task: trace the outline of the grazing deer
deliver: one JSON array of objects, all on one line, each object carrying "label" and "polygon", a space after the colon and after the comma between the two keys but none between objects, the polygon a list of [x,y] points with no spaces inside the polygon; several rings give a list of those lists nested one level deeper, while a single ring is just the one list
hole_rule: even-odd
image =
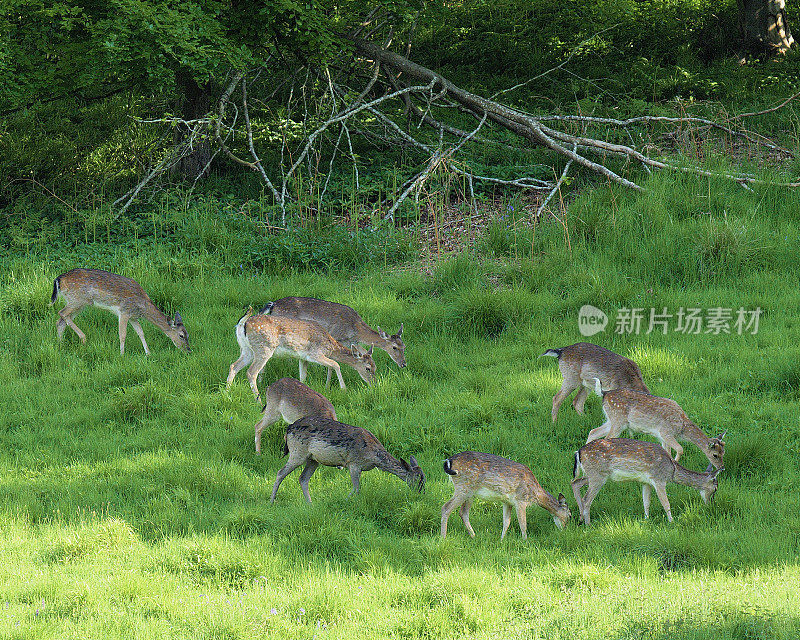
[{"label": "grazing deer", "polygon": [[689,419],[687,415],[674,400],[655,396],[629,389],[619,389],[603,392],[599,379],[595,379],[596,391],[603,399],[603,408],[607,421],[601,426],[590,431],[586,443],[602,438],[617,438],[627,429],[634,432],[645,433],[656,437],[671,456],[674,450],[674,459],[677,463],[683,452],[683,448],[677,441],[681,440],[691,442],[698,446],[710,462],[709,467],[722,468],[725,444],[723,440],[726,432],[717,437],[711,438],[707,437],[698,426]]},{"label": "grazing deer", "polygon": [[281,417],[289,424],[293,423],[303,417],[312,415],[325,417],[333,420],[337,419],[334,407],[327,398],[300,382],[292,378],[284,377],[273,383],[265,391],[266,401],[262,417],[255,426],[255,451],[258,456],[261,452],[261,434],[266,427],[273,424]]},{"label": "grazing deer", "polygon": [[563,380],[561,388],[553,399],[552,422],[556,422],[559,409],[564,400],[576,389],[580,388],[573,400],[573,406],[578,413],[583,415],[583,408],[589,392],[595,388],[594,379],[599,378],[604,389],[631,388],[645,393],[649,393],[637,364],[631,360],[592,343],[577,343],[566,347],[549,349],[540,356],[553,356],[557,358]]},{"label": "grazing deer", "polygon": [[444,469],[450,476],[454,486],[454,495],[441,509],[441,536],[446,537],[448,519],[454,509],[460,506],[459,513],[470,536],[474,537],[475,533],[469,521],[469,511],[474,497],[503,502],[503,524],[501,541],[505,535],[511,521],[511,506],[515,507],[517,518],[523,539],[527,538],[526,508],[534,502],[550,512],[557,527],[563,530],[571,515],[562,493],[557,499],[541,487],[534,475],[527,466],[499,456],[485,453],[467,451],[455,455],[444,461]]},{"label": "grazing deer", "polygon": [[[654,489],[665,511],[669,522],[673,521],[670,505],[666,493],[666,484],[672,482],[697,489],[706,505],[710,502],[717,489],[717,475],[722,469],[700,473],[686,469],[671,458],[666,450],[655,443],[637,440],[617,438],[596,440],[585,445],[575,454],[572,488],[579,510],[581,521],[588,525],[590,521],[590,505],[606,481],[637,481],[641,483],[645,517],[649,518],[649,508],[652,489]],[[580,489],[588,484],[586,494],[581,498]],[[582,471],[585,477],[578,477]]]},{"label": "grazing deer", "polygon": [[275,500],[278,489],[284,478],[299,466],[305,465],[299,480],[305,498],[310,504],[309,480],[319,464],[349,469],[353,488],[350,495],[358,494],[360,487],[360,476],[362,472],[377,468],[397,476],[403,480],[413,489],[422,492],[426,477],[413,456],[407,461],[391,456],[374,435],[365,429],[338,422],[329,418],[309,415],[287,426],[283,455],[290,455],[285,466],[278,472],[271,496],[271,503]]},{"label": "grazing deer", "polygon": [[261,401],[257,386],[257,378],[272,355],[295,357],[299,359],[300,382],[305,382],[308,362],[313,362],[335,369],[341,389],[345,387],[339,363],[347,364],[353,367],[368,385],[375,374],[375,365],[371,355],[373,350],[365,351],[356,344],[347,349],[320,326],[314,323],[291,318],[275,317],[261,314],[253,315],[251,308],[236,325],[236,337],[241,349],[240,357],[231,365],[226,387],[230,387],[236,375],[241,369],[250,364],[247,374],[254,396]]},{"label": "grazing deer", "polygon": [[188,333],[178,312],[173,319],[168,317],[157,308],[136,280],[102,270],[77,268],[58,276],[54,281],[50,305],[55,304],[59,296],[63,296],[66,304],[58,313],[57,333],[59,340],[63,339],[63,335],[67,326],[73,329],[83,344],[87,338],[71,317],[84,307],[91,305],[113,312],[119,319],[120,354],[124,354],[127,326],[129,322],[141,340],[146,355],[150,354],[143,331],[138,320],[144,317],[166,334],[177,347],[189,353]]},{"label": "grazing deer", "polygon": [[[405,346],[402,340],[403,326],[402,322],[397,333],[390,336],[379,327],[375,330],[365,323],[358,313],[349,306],[308,297],[300,297],[290,296],[269,303],[259,312],[275,316],[294,318],[317,323],[330,333],[332,337],[344,345],[362,344],[381,349],[387,352],[393,361],[401,368],[406,367]],[[330,383],[332,369],[329,368],[326,385]]]}]

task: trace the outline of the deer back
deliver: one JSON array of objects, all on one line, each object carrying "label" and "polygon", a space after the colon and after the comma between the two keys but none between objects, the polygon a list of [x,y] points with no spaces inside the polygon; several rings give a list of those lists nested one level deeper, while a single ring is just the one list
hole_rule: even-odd
[{"label": "deer back", "polygon": [[576,372],[584,383],[590,388],[594,390],[594,379],[599,377],[603,390],[610,390],[618,388],[632,388],[646,393],[650,393],[643,381],[640,369],[635,362],[612,351],[594,344],[582,342],[554,351],[558,352],[559,366],[565,378],[570,372]]},{"label": "deer back", "polygon": [[306,416],[321,416],[336,420],[336,413],[333,405],[326,397],[293,378],[285,377],[271,384],[266,391],[266,404],[276,407],[285,420],[290,424]]},{"label": "deer back", "polygon": [[244,333],[253,349],[266,348],[276,351],[276,355],[288,355],[301,356],[320,353],[327,356],[343,350],[343,346],[339,343],[321,326],[312,322],[286,317],[272,317],[271,315],[257,314],[247,319],[244,326]]},{"label": "deer back", "polygon": [[580,467],[589,478],[619,481],[634,480],[647,483],[655,482],[662,483],[672,481],[676,464],[662,446],[652,442],[622,438],[595,440],[585,445],[577,452],[575,473],[576,478]]}]

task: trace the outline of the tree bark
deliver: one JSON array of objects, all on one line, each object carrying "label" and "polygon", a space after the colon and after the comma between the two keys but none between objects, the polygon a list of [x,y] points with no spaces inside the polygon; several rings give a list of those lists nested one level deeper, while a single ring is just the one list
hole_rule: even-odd
[{"label": "tree bark", "polygon": [[[185,121],[189,122],[206,116],[211,110],[211,94],[209,84],[199,85],[187,69],[180,68],[176,73],[176,84],[179,92],[177,100],[177,114]],[[180,159],[173,168],[173,173],[184,179],[195,180],[208,174],[209,170],[209,163],[212,156],[211,136],[209,134],[191,142],[192,147],[187,154]],[[189,143],[189,138],[191,131],[179,126],[175,130],[175,144]]]},{"label": "tree bark", "polygon": [[739,12],[739,24],[742,41],[746,47],[765,49],[773,53],[786,54],[794,43],[788,24],[785,6],[785,0],[737,0]]}]

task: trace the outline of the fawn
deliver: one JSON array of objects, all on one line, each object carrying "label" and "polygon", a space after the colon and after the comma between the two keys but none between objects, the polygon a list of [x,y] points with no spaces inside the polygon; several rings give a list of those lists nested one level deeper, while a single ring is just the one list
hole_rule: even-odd
[{"label": "fawn", "polygon": [[265,391],[266,401],[262,417],[255,426],[255,451],[258,456],[261,452],[261,435],[265,427],[274,424],[281,416],[289,425],[303,417],[311,415],[321,416],[336,420],[337,416],[333,406],[327,398],[300,382],[292,378],[284,377],[273,383]]},{"label": "fawn", "polygon": [[674,400],[654,396],[630,389],[619,389],[603,392],[599,379],[596,379],[596,391],[603,399],[603,408],[607,421],[601,426],[590,431],[586,443],[602,438],[617,438],[627,429],[636,432],[646,433],[656,437],[670,455],[675,452],[674,459],[677,463],[684,451],[678,440],[688,441],[696,444],[709,460],[708,472],[712,467],[722,469],[725,444],[723,440],[726,432],[717,437],[709,438],[702,431],[687,415]]},{"label": "fawn", "polygon": [[558,364],[563,380],[561,388],[553,398],[552,421],[556,422],[559,409],[564,400],[576,389],[580,388],[573,400],[573,406],[578,413],[583,415],[583,408],[590,389],[595,389],[593,380],[598,377],[602,382],[602,387],[607,390],[619,388],[631,388],[645,393],[649,393],[637,364],[631,360],[597,345],[583,342],[560,348],[548,349],[539,357],[550,356],[558,358]]},{"label": "fawn", "polygon": [[76,332],[82,343],[86,343],[86,336],[74,322],[72,316],[84,307],[91,305],[110,311],[118,316],[119,326],[120,354],[124,354],[127,326],[129,322],[141,340],[146,355],[150,354],[139,319],[145,318],[167,335],[177,347],[189,353],[188,333],[178,312],[173,319],[165,315],[156,307],[138,282],[126,277],[97,269],[76,268],[60,275],[54,280],[50,306],[56,303],[59,295],[64,297],[66,304],[58,313],[57,332],[59,340],[63,340],[63,335],[67,325]]},{"label": "fawn", "polygon": [[[406,367],[405,352],[405,345],[402,340],[403,323],[395,335],[388,335],[378,326],[376,331],[365,323],[358,313],[350,307],[343,304],[331,302],[309,297],[300,297],[290,296],[266,304],[260,313],[309,321],[319,324],[335,339],[345,346],[352,344],[363,344],[385,350],[394,362],[401,368]],[[326,385],[330,383],[332,369],[329,368]]]},{"label": "fawn", "polygon": [[360,476],[362,472],[377,468],[397,476],[403,480],[413,489],[422,492],[425,482],[425,475],[412,455],[408,461],[392,457],[372,433],[363,428],[349,425],[322,416],[307,416],[286,427],[284,454],[290,455],[285,466],[278,472],[271,496],[271,503],[275,500],[278,489],[284,478],[299,466],[305,465],[299,480],[304,497],[310,504],[309,479],[319,465],[348,468],[353,486],[350,495],[358,494],[360,487]]},{"label": "fawn", "polygon": [[459,513],[470,536],[474,537],[475,533],[469,521],[469,510],[475,497],[503,502],[503,525],[501,535],[502,541],[511,522],[511,506],[515,507],[522,538],[527,539],[526,507],[536,503],[550,512],[557,527],[563,530],[571,515],[564,496],[559,494],[558,500],[541,487],[534,475],[527,466],[493,454],[467,451],[455,455],[444,461],[444,469],[450,476],[454,486],[454,496],[443,506],[441,514],[441,536],[446,537],[448,519],[454,509],[460,506]]},{"label": "fawn", "polygon": [[365,351],[356,344],[347,349],[319,325],[291,318],[273,317],[261,314],[252,315],[252,308],[236,324],[236,335],[241,351],[240,357],[231,365],[226,385],[229,389],[238,371],[250,364],[247,374],[254,396],[261,401],[257,386],[257,378],[272,355],[289,356],[299,359],[300,382],[304,382],[307,374],[307,362],[313,362],[335,369],[342,390],[345,386],[339,363],[347,364],[353,367],[366,383],[370,384],[375,372],[375,365],[371,355],[373,350]]},{"label": "fawn", "polygon": [[[670,522],[674,521],[666,492],[666,484],[672,482],[697,489],[706,505],[710,502],[717,489],[717,475],[722,469],[700,473],[686,469],[672,459],[664,448],[652,442],[620,438],[595,440],[583,446],[575,455],[572,487],[579,511],[579,520],[590,525],[590,507],[592,502],[607,481],[637,481],[641,483],[645,517],[649,517],[649,508],[652,489],[654,488]],[[586,494],[581,498],[580,489],[588,484]],[[578,477],[582,471],[585,477]]]}]

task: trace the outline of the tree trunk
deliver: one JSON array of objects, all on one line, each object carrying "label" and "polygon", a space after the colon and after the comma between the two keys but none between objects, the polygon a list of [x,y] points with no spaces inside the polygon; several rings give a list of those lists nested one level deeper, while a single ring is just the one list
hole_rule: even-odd
[{"label": "tree trunk", "polygon": [[749,48],[754,46],[779,54],[784,54],[790,49],[794,42],[788,25],[785,7],[785,0],[737,0],[739,12],[739,24],[741,36],[745,46]]},{"label": "tree trunk", "polygon": [[[204,117],[211,111],[211,93],[208,84],[200,86],[188,70],[181,68],[176,72],[176,83],[179,93],[177,99],[177,113],[183,120],[190,121]],[[209,170],[209,164],[212,154],[210,134],[205,134],[201,137],[196,137],[192,144],[191,150],[183,156],[173,168],[173,173],[182,178],[193,180],[208,174]],[[179,125],[175,130],[175,143],[180,144],[188,141],[191,130]]]}]

